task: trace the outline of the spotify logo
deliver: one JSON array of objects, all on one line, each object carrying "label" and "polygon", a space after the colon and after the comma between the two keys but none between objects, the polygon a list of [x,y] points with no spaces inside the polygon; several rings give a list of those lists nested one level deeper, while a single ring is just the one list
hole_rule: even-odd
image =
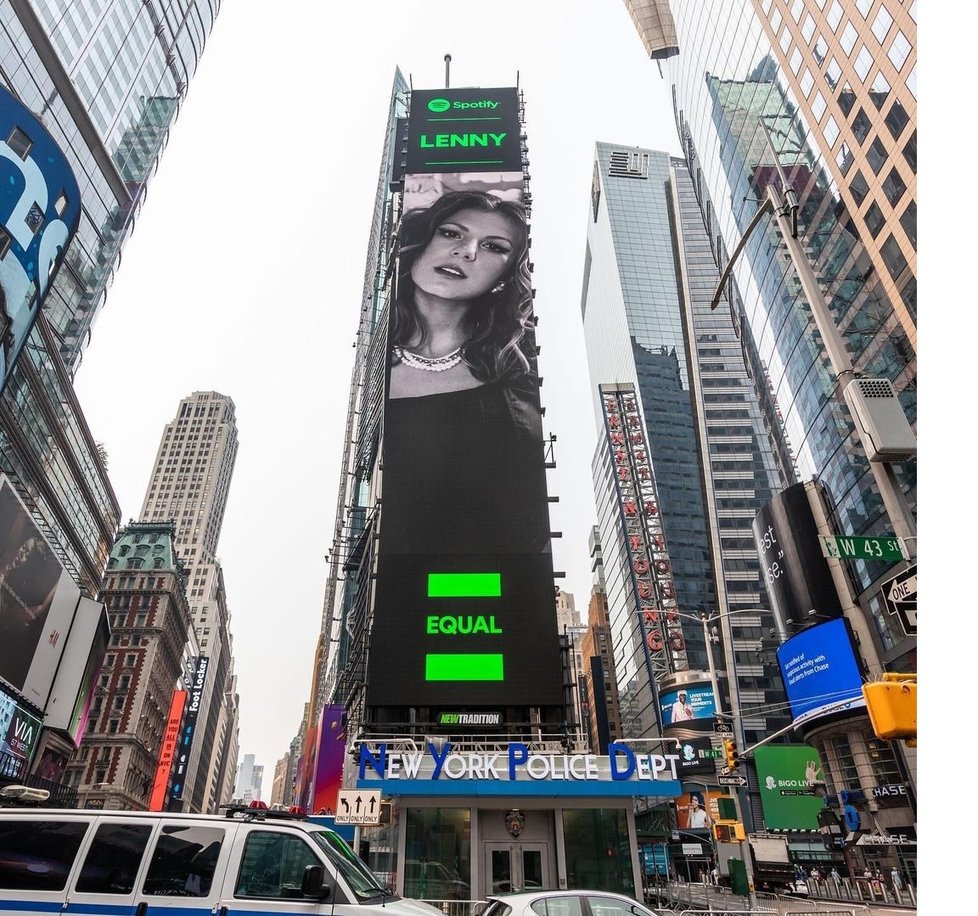
[{"label": "spotify logo", "polygon": [[428,108],[431,112],[438,113],[444,112],[450,108],[451,104],[448,100],[441,98],[433,98],[428,103]]}]

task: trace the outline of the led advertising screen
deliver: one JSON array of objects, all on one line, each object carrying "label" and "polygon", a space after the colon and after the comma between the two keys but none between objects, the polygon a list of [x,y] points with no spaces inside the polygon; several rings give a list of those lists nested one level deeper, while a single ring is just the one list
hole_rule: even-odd
[{"label": "led advertising screen", "polygon": [[825,780],[818,751],[807,745],[771,745],[755,748],[754,757],[765,825],[772,830],[814,830],[818,828],[818,813],[825,808],[825,799],[814,795],[814,784]]},{"label": "led advertising screen", "polygon": [[863,679],[853,649],[853,644],[844,617],[805,629],[777,648],[777,658],[795,726],[826,716],[866,706],[862,691]]},{"label": "led advertising screen", "polygon": [[663,726],[690,724],[693,720],[712,720],[716,714],[716,705],[711,684],[695,684],[660,692],[659,700],[662,713]]},{"label": "led advertising screen", "polygon": [[823,555],[806,483],[799,483],[788,488],[776,496],[758,512],[753,523],[753,534],[762,563],[765,584],[774,609],[783,620],[806,622],[812,609],[821,617],[841,615],[842,609],[827,561]]},{"label": "led advertising screen", "polygon": [[[516,89],[414,91],[408,138],[408,162],[388,338],[387,392],[383,425],[378,565],[367,702],[373,706],[431,706],[440,710],[562,704],[562,695],[535,337],[524,177],[520,167],[520,127]],[[477,123],[499,141],[439,146],[432,131],[471,135]]]},{"label": "led advertising screen", "polygon": [[175,690],[172,695],[170,707],[160,748],[158,762],[148,808],[149,811],[163,811],[180,732],[180,725],[187,698],[187,690]]},{"label": "led advertising screen", "polygon": [[39,707],[45,708],[80,594],[70,575],[65,571],[50,545],[40,532],[8,479],[0,474],[0,677]]},{"label": "led advertising screen", "polygon": [[318,813],[335,813],[337,805],[338,792],[341,786],[343,765],[346,749],[346,737],[344,707],[340,705],[323,706],[320,717],[319,742],[316,763],[315,787],[312,810]]},{"label": "led advertising screen", "polygon": [[58,667],[45,712],[45,726],[68,733],[76,746],[80,746],[90,711],[97,679],[111,635],[105,605],[81,595],[67,638],[61,663]]},{"label": "led advertising screen", "polygon": [[171,791],[167,810],[176,811],[181,810],[185,787],[185,780],[202,702],[209,664],[209,656],[197,656],[193,679],[187,692],[188,698],[178,741],[178,746],[175,750],[171,780]]},{"label": "led advertising screen", "polygon": [[41,723],[38,718],[18,703],[14,697],[0,689],[0,776],[12,779],[20,779],[27,773],[41,730]]},{"label": "led advertising screen", "polygon": [[11,369],[36,319],[51,281],[77,229],[81,211],[80,191],[67,159],[46,129],[30,110],[4,88],[0,86],[0,392],[4,388]]}]

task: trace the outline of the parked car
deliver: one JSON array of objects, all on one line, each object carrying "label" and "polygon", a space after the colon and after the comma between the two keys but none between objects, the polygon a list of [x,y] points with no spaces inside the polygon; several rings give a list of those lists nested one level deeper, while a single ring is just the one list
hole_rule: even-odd
[{"label": "parked car", "polygon": [[541,890],[494,896],[489,896],[489,903],[481,916],[657,916],[654,912],[631,897],[602,890]]}]

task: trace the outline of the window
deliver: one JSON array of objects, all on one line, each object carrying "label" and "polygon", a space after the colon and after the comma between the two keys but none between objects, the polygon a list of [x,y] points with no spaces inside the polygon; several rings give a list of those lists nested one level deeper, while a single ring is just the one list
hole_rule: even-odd
[{"label": "window", "polygon": [[909,122],[909,118],[903,106],[899,100],[895,100],[890,110],[885,119],[886,125],[892,137],[896,140]]},{"label": "window", "polygon": [[874,79],[871,89],[870,96],[878,111],[882,109],[887,99],[891,87],[881,71]]},{"label": "window", "polygon": [[867,17],[872,6],[873,0],[856,0],[856,4],[857,8],[864,19]]},{"label": "window", "polygon": [[235,888],[235,897],[251,897],[301,899],[302,874],[308,865],[320,865],[321,861],[301,838],[277,833],[255,830],[248,835]]},{"label": "window", "polygon": [[834,116],[830,115],[824,131],[824,135],[828,146],[831,150],[839,136],[839,128]]},{"label": "window", "polygon": [[897,71],[901,69],[909,56],[911,49],[911,44],[902,31],[898,31],[894,39],[888,52],[888,56],[891,62]]},{"label": "window", "polygon": [[809,69],[806,68],[800,80],[800,86],[803,93],[806,98],[809,96],[814,84],[814,79]]},{"label": "window", "polygon": [[853,134],[860,144],[864,143],[870,132],[872,125],[864,110],[860,108],[852,123]]},{"label": "window", "polygon": [[131,894],[135,883],[135,879],[151,832],[151,824],[103,824],[99,828],[88,852],[80,875],[76,883],[75,890],[82,893]]},{"label": "window", "polygon": [[834,57],[830,61],[826,71],[826,78],[831,88],[835,88],[841,79],[842,71],[840,66]]},{"label": "window", "polygon": [[858,38],[858,34],[851,22],[847,22],[840,39],[840,43],[847,57],[850,56],[853,49]]},{"label": "window", "polygon": [[847,82],[840,91],[837,98],[838,103],[844,115],[848,117],[851,112],[856,100],[856,96],[849,83]]},{"label": "window", "polygon": [[825,62],[828,52],[828,46],[824,39],[820,36],[817,37],[813,51],[814,55],[817,61],[820,65]]},{"label": "window", "polygon": [[832,31],[835,32],[841,20],[843,13],[842,8],[838,0],[833,0],[831,5],[827,14],[827,20]]},{"label": "window", "polygon": [[7,144],[11,150],[23,160],[27,159],[33,145],[33,142],[27,134],[16,125],[12,130],[7,139]]},{"label": "window", "polygon": [[912,199],[908,204],[902,216],[900,217],[900,221],[909,240],[915,249],[917,241],[916,232],[916,204]]},{"label": "window", "polygon": [[861,206],[869,191],[869,188],[862,171],[857,169],[849,185],[851,193],[856,201],[857,205]]},{"label": "window", "polygon": [[882,186],[885,194],[890,203],[895,207],[906,191],[906,186],[897,169],[893,167],[884,181]]},{"label": "window", "polygon": [[843,142],[840,147],[840,149],[836,156],[836,161],[842,175],[846,177],[853,161],[853,155],[847,144]]},{"label": "window", "polygon": [[820,91],[817,91],[812,101],[812,113],[816,122],[820,122],[823,115],[826,109],[826,103]]},{"label": "window", "polygon": [[865,82],[870,71],[874,63],[874,58],[866,46],[862,45],[855,60],[854,67],[861,81]]},{"label": "window", "polygon": [[885,219],[882,212],[874,200],[863,217],[869,230],[874,240],[879,234],[885,224]]},{"label": "window", "polygon": [[814,33],[815,29],[815,24],[811,15],[807,15],[802,26],[802,33],[803,39],[806,44],[809,44]]},{"label": "window", "polygon": [[531,905],[531,909],[540,916],[582,916],[581,896],[563,896],[546,898],[536,901]]},{"label": "window", "polygon": [[802,55],[799,49],[796,46],[792,51],[789,64],[793,73],[797,75],[802,63]]},{"label": "window", "polygon": [[790,11],[791,15],[796,24],[800,21],[801,15],[804,10],[804,0],[792,0]]},{"label": "window", "polygon": [[878,175],[883,167],[887,160],[887,150],[878,137],[875,137],[867,152],[867,160],[874,173]]},{"label": "window", "polygon": [[89,825],[79,821],[65,822],[20,818],[0,822],[0,888],[12,890],[31,890],[58,891],[64,889],[76,856]]},{"label": "window", "polygon": [[779,9],[776,8],[770,18],[772,29],[775,35],[777,34],[783,21],[782,15]]},{"label": "window", "polygon": [[916,131],[915,129],[903,150],[903,156],[910,166],[914,174],[916,174],[916,166],[917,162],[916,157]]},{"label": "window", "polygon": [[157,842],[145,881],[143,892],[147,895],[198,897],[209,896],[225,833],[224,828],[175,825],[164,827]]},{"label": "window", "polygon": [[900,275],[908,266],[902,251],[894,236],[890,234],[881,248],[881,253],[888,270],[892,278],[896,280]]},{"label": "window", "polygon": [[873,33],[882,46],[885,40],[893,20],[885,6],[881,6],[874,20],[872,27]]},{"label": "window", "polygon": [[788,48],[791,46],[792,34],[786,26],[780,35],[779,43],[782,50],[787,54]]}]

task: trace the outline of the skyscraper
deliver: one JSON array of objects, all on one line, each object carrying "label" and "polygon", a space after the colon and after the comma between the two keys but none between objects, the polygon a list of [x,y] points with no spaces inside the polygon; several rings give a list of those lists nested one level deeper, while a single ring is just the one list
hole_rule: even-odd
[{"label": "skyscraper", "polygon": [[[110,458],[89,430],[71,383],[145,198],[147,184],[155,169],[220,6],[219,0],[192,0],[179,6],[160,0],[1,0],[0,5],[0,109],[18,116],[0,135],[2,183],[7,192],[0,207],[0,331],[5,357],[11,340],[17,342],[19,357],[0,371],[0,470],[16,491],[41,534],[88,601],[99,592],[121,515],[106,467]],[[49,164],[64,159],[73,180],[51,185]],[[76,231],[59,225],[72,213]],[[5,301],[18,290],[20,302]],[[47,723],[55,720],[34,709]]]},{"label": "skyscraper", "polygon": [[181,401],[175,418],[166,425],[143,503],[140,520],[148,522],[174,521],[176,548],[187,570],[188,603],[202,658],[208,659],[203,701],[185,781],[170,804],[183,803],[185,810],[212,811],[223,801],[219,794],[227,784],[227,769],[236,765],[229,755],[236,752],[237,711],[233,696],[233,655],[224,577],[216,553],[238,446],[234,404],[230,398],[212,391],[196,392]]},{"label": "skyscraper", "polygon": [[[599,433],[594,468],[603,570],[625,733],[635,737],[659,734],[665,725],[650,686],[663,687],[662,677],[680,671],[709,669],[699,615],[716,616],[723,650],[718,666],[725,709],[732,702],[739,713],[748,745],[786,724],[779,710],[783,697],[775,672],[763,669],[761,637],[773,626],[751,529],[755,514],[780,486],[779,466],[742,347],[728,315],[712,313],[708,305],[719,273],[708,255],[709,242],[685,164],[661,152],[599,142],[596,148],[582,306],[587,351]],[[660,528],[648,554],[643,543],[630,533],[623,514],[627,475],[621,475],[624,441],[638,443],[641,476],[654,482]],[[630,425],[607,430],[602,401],[625,388],[640,406]],[[665,647],[656,624],[673,610],[680,616],[672,622]],[[645,579],[651,563],[670,578]]]},{"label": "skyscraper", "polygon": [[[877,738],[864,715],[860,682],[886,672],[916,672],[916,620],[888,599],[892,578],[916,573],[916,466],[911,436],[880,451],[872,438],[916,422],[916,2],[910,0],[741,0],[710,5],[682,0],[655,4],[660,20],[640,16],[650,0],[627,0],[647,50],[675,48],[659,66],[673,93],[676,122],[716,264],[730,268],[724,307],[755,350],[800,483],[774,499],[757,536],[774,545],[765,560],[781,639],[820,640],[821,650],[850,665],[853,677],[832,686],[840,702],[813,708],[789,692],[797,736],[818,750],[833,812],[843,813],[843,798],[855,798],[859,813],[881,837],[915,830],[911,802],[879,802],[875,785],[900,783],[912,798],[916,766],[914,748]],[[837,535],[904,539],[901,547],[884,556],[822,558],[815,529]],[[913,847],[891,845],[887,862],[913,873]],[[797,572],[818,567],[823,600],[810,602],[813,585],[798,583]],[[880,426],[880,408],[887,411],[886,429]],[[878,854],[864,853],[875,866]]]},{"label": "skyscraper", "polygon": [[171,691],[181,675],[190,619],[186,595],[186,572],[175,550],[173,523],[132,523],[123,529],[112,550],[101,596],[109,612],[113,637],[99,674],[87,728],[80,749],[68,766],[68,782],[79,791],[79,806],[99,805],[109,809],[146,810],[149,804],[164,735]]}]

